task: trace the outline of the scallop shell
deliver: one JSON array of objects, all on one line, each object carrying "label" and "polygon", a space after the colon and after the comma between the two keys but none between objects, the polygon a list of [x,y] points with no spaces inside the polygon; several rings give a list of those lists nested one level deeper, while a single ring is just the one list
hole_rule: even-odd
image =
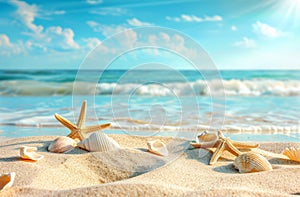
[{"label": "scallop shell", "polygon": [[106,151],[115,150],[120,148],[120,146],[116,141],[109,137],[104,133],[100,131],[99,132],[95,132],[91,134],[88,138],[86,138],[82,141],[77,144],[78,146],[78,147],[82,148],[91,152],[99,152]]},{"label": "scallop shell", "polygon": [[272,170],[272,166],[271,165],[267,159],[261,155],[253,152],[248,152],[240,155],[235,159],[234,164],[235,168],[237,168],[241,174],[242,173],[257,172],[264,171],[268,171]]},{"label": "scallop shell", "polygon": [[37,149],[36,147],[32,147],[22,146],[20,149],[20,157],[23,159],[29,160],[36,161],[40,160],[44,158],[44,156],[39,154],[35,152]]},{"label": "scallop shell", "polygon": [[204,132],[197,134],[196,139],[196,143],[191,143],[192,146],[196,148],[206,148],[213,147],[213,146],[217,141],[219,139],[217,133],[209,133],[208,131],[204,131]]},{"label": "scallop shell", "polygon": [[291,160],[295,161],[300,162],[300,148],[290,147],[291,148],[286,148],[283,152],[282,154],[285,155]]},{"label": "scallop shell", "polygon": [[72,150],[77,144],[77,142],[73,139],[69,137],[63,136],[57,138],[49,145],[48,150],[49,152],[58,153],[63,153]]},{"label": "scallop shell", "polygon": [[166,146],[162,141],[158,140],[155,140],[147,142],[148,150],[149,152],[162,156],[168,156],[168,150]]},{"label": "scallop shell", "polygon": [[12,173],[2,174],[0,177],[0,191],[4,189],[10,188],[13,184],[14,183],[15,175],[16,175],[15,172],[10,172]]}]

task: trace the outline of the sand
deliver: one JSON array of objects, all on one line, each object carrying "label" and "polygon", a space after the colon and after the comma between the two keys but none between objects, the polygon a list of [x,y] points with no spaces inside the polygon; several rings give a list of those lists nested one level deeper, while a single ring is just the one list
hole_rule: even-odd
[{"label": "sand", "polygon": [[[174,139],[167,137],[154,137],[150,138],[121,135],[109,135],[122,145],[122,150],[105,153],[91,153],[77,148],[66,154],[48,153],[47,146],[58,136],[30,137],[13,139],[0,143],[0,173],[16,172],[16,177],[13,187],[0,192],[0,196],[279,196],[300,194],[300,163],[288,160],[268,157],[275,170],[264,172],[241,174],[232,166],[234,156],[226,152],[215,166],[208,166],[211,155],[210,151],[203,149],[185,149],[189,143],[183,139]],[[146,141],[158,138],[169,144],[169,148],[173,150],[168,157],[161,157],[147,152]],[[19,149],[21,145],[37,146],[40,154],[44,155],[44,159],[37,162],[24,161],[19,158]],[[300,148],[300,143],[260,143],[260,151],[271,151],[279,154],[285,147],[295,146]]]}]

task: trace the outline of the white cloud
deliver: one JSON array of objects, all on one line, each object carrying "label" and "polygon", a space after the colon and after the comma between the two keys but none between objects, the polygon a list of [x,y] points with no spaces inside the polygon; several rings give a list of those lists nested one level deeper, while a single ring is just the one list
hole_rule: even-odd
[{"label": "white cloud", "polygon": [[86,47],[89,49],[93,49],[99,45],[100,43],[101,45],[101,41],[97,38],[86,38],[82,40],[86,43]]},{"label": "white cloud", "polygon": [[233,31],[237,31],[237,27],[233,25],[232,27],[231,25],[231,30]]},{"label": "white cloud", "polygon": [[127,9],[115,7],[103,7],[105,8],[100,8],[96,10],[92,10],[90,13],[94,14],[103,15],[107,15],[118,16],[123,15],[127,13]]},{"label": "white cloud", "polygon": [[74,33],[72,29],[68,28],[63,28],[59,26],[55,26],[57,27],[51,27],[47,28],[44,35],[46,39],[47,43],[53,44],[54,46],[58,46],[63,49],[79,49],[79,45],[74,41]]},{"label": "white cloud", "polygon": [[87,23],[93,30],[93,31],[102,33],[102,35],[104,35],[106,37],[112,36],[114,34],[127,30],[129,30],[130,29],[122,25],[106,25],[100,24],[94,21],[87,21]]},{"label": "white cloud", "polygon": [[253,40],[246,37],[243,37],[242,41],[235,42],[234,45],[234,46],[248,48],[254,48],[256,46],[256,42]]},{"label": "white cloud", "polygon": [[127,20],[128,24],[132,26],[148,26],[153,25],[151,23],[143,22],[137,19],[137,18],[134,18]]},{"label": "white cloud", "polygon": [[286,33],[283,32],[267,24],[262,23],[259,21],[256,22],[256,23],[252,25],[254,32],[255,32],[263,36],[270,38],[275,38],[280,37],[285,35]]},{"label": "white cloud", "polygon": [[94,5],[103,3],[103,0],[86,0],[87,3],[90,4]]},{"label": "white cloud", "polygon": [[193,15],[182,14],[182,15],[179,16],[181,17],[174,17],[166,16],[166,19],[171,21],[180,22],[215,22],[224,20],[222,18],[222,17],[217,15],[213,16],[204,16],[203,18]]},{"label": "white cloud", "polygon": [[0,55],[7,56],[9,56],[15,54],[19,54],[26,51],[22,50],[24,47],[23,43],[21,42],[15,43],[15,44],[10,41],[9,37],[5,34],[0,34]]}]

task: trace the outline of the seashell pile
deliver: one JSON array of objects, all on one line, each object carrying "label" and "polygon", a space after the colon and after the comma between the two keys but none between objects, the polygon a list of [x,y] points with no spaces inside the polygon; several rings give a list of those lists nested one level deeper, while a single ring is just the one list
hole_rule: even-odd
[{"label": "seashell pile", "polygon": [[300,148],[290,147],[291,148],[286,148],[283,152],[282,154],[285,155],[291,160],[295,161],[300,162]]},{"label": "seashell pile", "polygon": [[0,191],[4,189],[10,188],[13,185],[15,177],[15,172],[10,172],[12,173],[2,174],[0,177]]},{"label": "seashell pile", "polygon": [[35,152],[37,149],[36,147],[32,147],[22,146],[20,149],[20,156],[22,159],[36,161],[40,160],[44,158],[44,156],[39,154]]},{"label": "seashell pile", "polygon": [[261,155],[253,152],[248,152],[240,155],[235,159],[234,164],[235,168],[239,170],[240,173],[259,172],[262,171],[268,171],[272,170],[272,166],[271,165],[267,159]]},{"label": "seashell pile", "polygon": [[49,152],[58,153],[63,153],[72,150],[75,146],[76,148],[77,142],[75,140],[69,137],[63,136],[57,138],[49,145],[48,150]]},{"label": "seashell pile", "polygon": [[148,150],[148,151],[157,155],[164,156],[168,156],[168,150],[166,146],[162,141],[158,140],[155,140],[147,142]]},{"label": "seashell pile", "polygon": [[100,152],[107,151],[116,150],[120,148],[120,146],[116,141],[109,137],[104,133],[100,131],[99,132],[95,132],[91,134],[88,138],[86,138],[82,141],[77,144],[78,146],[79,147],[88,151],[93,152]]}]

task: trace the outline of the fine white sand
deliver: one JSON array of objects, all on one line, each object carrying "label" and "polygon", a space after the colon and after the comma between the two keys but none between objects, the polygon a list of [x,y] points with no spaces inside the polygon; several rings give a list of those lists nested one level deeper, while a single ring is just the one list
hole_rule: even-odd
[{"label": "fine white sand", "polygon": [[[66,154],[58,154],[47,152],[47,146],[58,136],[32,137],[13,139],[0,143],[0,173],[17,172],[13,187],[0,191],[0,196],[279,196],[300,194],[300,163],[278,158],[267,157],[273,166],[274,170],[266,172],[239,174],[232,164],[234,156],[225,152],[217,164],[213,166],[208,165],[211,155],[210,151],[203,149],[195,149],[189,148],[183,152],[190,142],[183,139],[174,140],[168,137],[138,137],[122,135],[111,135],[124,149],[103,153],[91,153],[77,148]],[[166,143],[171,151],[170,155],[164,158],[147,152],[146,141],[158,138]],[[19,147],[24,145],[29,146],[37,146],[40,154],[44,155],[44,159],[37,162],[24,161],[19,158]],[[279,153],[286,147],[294,146],[300,148],[300,143],[261,143],[259,151],[264,150]]]}]

